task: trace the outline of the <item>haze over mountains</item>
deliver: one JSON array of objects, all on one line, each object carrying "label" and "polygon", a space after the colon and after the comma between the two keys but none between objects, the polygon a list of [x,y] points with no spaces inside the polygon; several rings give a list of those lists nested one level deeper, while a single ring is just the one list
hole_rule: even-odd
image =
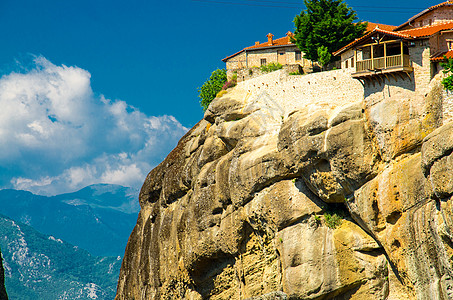
[{"label": "haze over mountains", "polygon": [[0,191],[0,245],[4,259],[6,288],[10,299],[114,299],[118,274],[128,238],[135,224],[139,208],[138,199],[138,190],[117,185],[103,184],[95,184],[84,188],[78,191],[49,197],[37,195],[27,191],[6,189]]},{"label": "haze over mountains", "polygon": [[27,191],[5,189],[0,191],[0,213],[31,226],[40,232],[54,236],[87,250],[93,255],[114,256],[123,256],[127,240],[135,224],[139,207],[137,198],[138,190],[117,185],[98,184],[89,186],[73,193],[68,193],[50,197],[35,195]]}]

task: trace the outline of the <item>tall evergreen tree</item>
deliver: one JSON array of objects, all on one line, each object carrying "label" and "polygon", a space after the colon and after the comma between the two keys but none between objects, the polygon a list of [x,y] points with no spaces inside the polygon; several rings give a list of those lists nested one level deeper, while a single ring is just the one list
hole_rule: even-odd
[{"label": "tall evergreen tree", "polygon": [[301,14],[295,17],[294,22],[296,28],[294,38],[295,43],[301,51],[305,53],[305,57],[313,61],[318,61],[318,49],[322,46],[327,47],[329,54],[339,49],[355,39],[362,36],[367,26],[367,22],[361,22],[353,23],[358,19],[356,12],[341,0],[304,0],[306,8]]}]

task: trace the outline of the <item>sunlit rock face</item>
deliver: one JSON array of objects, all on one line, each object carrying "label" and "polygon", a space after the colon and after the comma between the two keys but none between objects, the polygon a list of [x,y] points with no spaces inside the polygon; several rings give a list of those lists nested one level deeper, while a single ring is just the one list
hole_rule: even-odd
[{"label": "sunlit rock face", "polygon": [[453,136],[450,123],[442,126],[442,94],[437,77],[424,97],[405,98],[398,95],[379,101],[340,102],[325,106],[322,101],[305,106],[288,105],[266,93],[251,95],[239,86],[211,104],[203,119],[188,132],[163,162],[148,174],[140,194],[141,211],[128,243],[120,275],[116,299],[435,299],[453,299],[453,231],[453,171]]}]

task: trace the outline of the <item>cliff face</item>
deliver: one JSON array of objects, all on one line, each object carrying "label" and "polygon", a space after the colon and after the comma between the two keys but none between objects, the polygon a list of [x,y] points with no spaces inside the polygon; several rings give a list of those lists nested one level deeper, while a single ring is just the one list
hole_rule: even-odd
[{"label": "cliff face", "polygon": [[3,264],[3,260],[1,254],[1,250],[0,253],[0,300],[8,300],[7,292],[6,291],[5,286],[4,271]]},{"label": "cliff face", "polygon": [[140,193],[141,211],[128,243],[120,275],[116,299],[322,299],[453,299],[453,231],[453,172],[453,124],[442,125],[442,92],[438,77],[421,92],[409,94],[367,90],[362,101],[352,102],[333,98],[303,103],[288,103],[265,92],[251,94],[240,85],[212,103],[204,118],[182,138],[177,146],[161,164],[149,173]]}]

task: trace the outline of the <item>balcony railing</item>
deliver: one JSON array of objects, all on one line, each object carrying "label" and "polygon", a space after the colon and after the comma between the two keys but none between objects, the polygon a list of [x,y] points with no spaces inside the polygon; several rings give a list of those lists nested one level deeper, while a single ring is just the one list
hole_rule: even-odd
[{"label": "balcony railing", "polygon": [[382,57],[371,59],[364,60],[360,61],[357,61],[356,68],[356,72],[361,72],[373,70],[385,70],[390,68],[399,67],[410,67],[411,65],[410,56],[406,54],[402,55],[398,55]]}]

